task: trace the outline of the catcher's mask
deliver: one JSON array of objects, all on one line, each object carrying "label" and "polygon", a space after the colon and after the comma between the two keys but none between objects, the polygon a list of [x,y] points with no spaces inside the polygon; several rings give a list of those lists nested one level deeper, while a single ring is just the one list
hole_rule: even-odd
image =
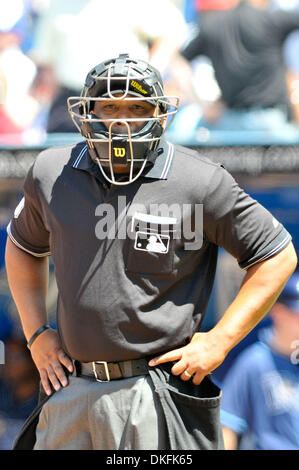
[{"label": "catcher's mask", "polygon": [[[161,74],[155,68],[143,61],[130,59],[127,54],[121,54],[118,58],[109,60],[94,67],[88,74],[80,97],[68,97],[68,109],[72,119],[78,130],[85,138],[88,144],[91,157],[96,161],[103,175],[110,183],[118,185],[125,185],[134,181],[140,176],[148,161],[154,161],[157,155],[156,151],[161,137],[177,112],[179,99],[174,96],[164,96],[163,85]],[[115,103],[122,101],[146,101],[152,105],[151,117],[133,117],[122,119],[114,117],[105,118],[96,116],[93,111],[96,102],[102,102],[115,99]],[[117,181],[115,174],[115,166],[126,168],[126,173],[122,173],[121,181]],[[120,121],[122,125],[122,131],[118,132]],[[137,122],[141,125],[136,129]]]}]

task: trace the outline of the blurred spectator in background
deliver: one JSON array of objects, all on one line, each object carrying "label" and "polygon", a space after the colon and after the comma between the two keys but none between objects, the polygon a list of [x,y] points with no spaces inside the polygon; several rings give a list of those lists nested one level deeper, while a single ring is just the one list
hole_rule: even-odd
[{"label": "blurred spectator in background", "polygon": [[38,110],[38,104],[34,98],[30,95],[30,88],[36,73],[36,67],[34,63],[22,50],[28,30],[28,1],[24,0],[11,0],[8,2],[0,1],[0,75],[2,94],[0,106],[0,141],[6,143],[23,143],[23,133],[30,128]]},{"label": "blurred spectator in background", "polygon": [[8,143],[12,142],[21,143],[22,141],[22,128],[17,125],[9,115],[6,109],[5,105],[7,85],[6,78],[4,73],[0,67],[0,143]]},{"label": "blurred spectator in background", "polygon": [[[15,438],[25,421],[37,404],[39,388],[39,376],[33,362],[23,334],[19,317],[16,307],[9,292],[6,273],[4,263],[4,252],[6,237],[6,229],[0,226],[0,450],[11,449]],[[49,322],[55,328],[54,316],[56,311],[57,289],[56,283],[54,278],[53,267],[51,267],[49,281],[49,297],[47,300],[47,310],[49,313]]]},{"label": "blurred spectator in background", "polygon": [[147,60],[151,57],[151,63],[163,73],[175,52],[179,49],[186,38],[186,26],[182,13],[171,0],[153,0],[149,2],[145,0],[108,0],[51,0],[49,6],[41,16],[37,24],[35,43],[31,53],[39,69],[34,86],[34,92],[39,94],[41,90],[47,89],[48,102],[52,100],[48,117],[47,132],[74,132],[75,128],[67,111],[66,100],[68,96],[77,95],[82,88],[86,74],[95,63],[99,63],[109,56],[114,57],[123,51],[141,59]]},{"label": "blurred spectator in background", "polygon": [[[287,68],[287,82],[294,121],[299,125],[299,56],[298,52],[299,48],[299,29],[289,34],[284,44],[284,57]],[[290,11],[299,11],[299,0],[272,0],[272,8]]]},{"label": "blurred spectator in background", "polygon": [[0,376],[0,449],[11,449],[14,440],[28,416],[32,412],[38,401],[39,377],[26,344],[25,338],[12,335],[5,342],[5,364],[0,366],[1,375]]},{"label": "blurred spectator in background", "polygon": [[[17,312],[8,290],[7,281],[4,265],[4,260],[0,254],[0,352],[0,450],[11,449],[14,439],[29,415],[36,405],[38,399],[39,377],[26,344]],[[4,238],[0,227],[0,241],[1,243]],[[0,242],[1,252],[4,248]]]},{"label": "blurred spectator in background", "polygon": [[[292,127],[288,122],[290,115],[290,106],[286,83],[286,69],[283,59],[283,44],[289,33],[299,28],[299,11],[273,11],[266,8],[271,3],[267,0],[200,0],[200,20],[199,27],[190,40],[186,43],[181,51],[181,73],[184,78],[185,89],[190,88],[190,82],[193,78],[189,63],[200,56],[207,56],[211,61],[220,90],[219,100],[215,102],[200,103],[199,118],[195,128],[203,127],[214,130],[249,130],[291,131]],[[216,7],[225,11],[214,11]],[[196,102],[196,92],[192,99]],[[194,133],[194,127],[189,133]],[[177,128],[180,124],[177,119]]]},{"label": "blurred spectator in background", "polygon": [[[7,338],[12,334],[14,328],[14,324],[12,319],[8,312],[10,310],[9,309],[8,305],[11,300],[11,299],[8,294],[6,295],[1,292],[0,295],[0,340],[3,344]],[[2,364],[1,360],[0,364]]]},{"label": "blurred spectator in background", "polygon": [[188,26],[195,24],[197,24],[199,20],[199,10],[196,4],[196,0],[185,0],[182,6],[182,9],[185,20]]},{"label": "blurred spectator in background", "polygon": [[272,327],[259,331],[262,339],[244,350],[236,360],[224,380],[222,406],[221,414],[226,448],[230,450],[238,449],[257,450],[263,450],[299,449],[299,272],[295,272],[288,281],[284,290],[270,312]]}]

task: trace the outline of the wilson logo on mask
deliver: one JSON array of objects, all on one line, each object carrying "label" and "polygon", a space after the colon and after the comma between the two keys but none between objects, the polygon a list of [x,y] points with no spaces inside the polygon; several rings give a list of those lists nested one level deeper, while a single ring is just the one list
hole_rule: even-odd
[{"label": "wilson logo on mask", "polygon": [[114,156],[119,158],[123,158],[124,157],[126,152],[125,148],[121,147],[115,147],[113,148],[114,154]]}]

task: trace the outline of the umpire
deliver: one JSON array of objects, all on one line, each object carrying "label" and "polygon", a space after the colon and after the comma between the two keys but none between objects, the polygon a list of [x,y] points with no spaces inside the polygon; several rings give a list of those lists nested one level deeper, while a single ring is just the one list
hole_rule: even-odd
[{"label": "umpire", "polygon": [[[160,73],[148,64],[122,55],[95,66],[88,75],[81,96],[69,98],[69,112],[85,140],[76,145],[42,151],[28,173],[24,187],[24,197],[18,206],[7,230],[6,266],[11,291],[19,312],[25,335],[45,393],[38,407],[29,418],[15,444],[15,449],[160,449],[223,449],[223,441],[219,418],[221,392],[212,381],[210,373],[222,363],[228,353],[267,313],[295,268],[297,260],[289,233],[269,212],[243,192],[225,168],[206,159],[203,149],[198,152],[168,143],[162,135],[178,107],[176,98],[164,96]],[[246,272],[240,291],[219,322],[209,332],[201,333],[200,329],[213,284],[218,245],[230,252]],[[57,332],[48,326],[45,302],[47,291],[49,254],[53,259],[59,294],[57,308]]]}]

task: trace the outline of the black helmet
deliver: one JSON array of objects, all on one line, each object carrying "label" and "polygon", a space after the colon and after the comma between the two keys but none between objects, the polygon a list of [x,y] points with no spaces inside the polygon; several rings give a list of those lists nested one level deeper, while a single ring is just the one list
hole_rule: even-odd
[{"label": "black helmet", "polygon": [[[178,107],[178,97],[164,97],[163,83],[159,71],[144,61],[131,59],[127,54],[122,54],[117,58],[108,60],[94,67],[88,74],[80,97],[68,97],[68,108],[75,125],[86,139],[89,146],[91,156],[98,164],[103,174],[108,181],[114,184],[124,185],[136,180],[142,172],[148,160],[154,160],[159,141],[166,128],[170,124],[169,116],[174,117]],[[145,123],[136,131],[131,131],[129,123],[138,120],[128,118],[121,120],[115,117],[110,119],[100,119],[92,113],[95,102],[113,99],[119,101],[138,100],[147,101],[155,107],[154,117],[137,118]],[[125,165],[129,167],[128,180],[116,182],[113,165]],[[123,123],[128,132],[122,133],[114,132],[115,123],[120,121]]]}]

